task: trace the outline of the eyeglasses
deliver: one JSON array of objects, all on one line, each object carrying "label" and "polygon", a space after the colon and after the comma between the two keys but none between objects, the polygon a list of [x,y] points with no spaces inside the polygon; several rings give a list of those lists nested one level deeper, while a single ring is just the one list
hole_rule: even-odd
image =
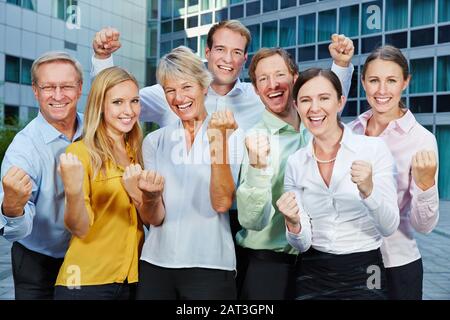
[{"label": "eyeglasses", "polygon": [[51,94],[55,93],[58,86],[61,92],[66,94],[68,93],[72,93],[77,90],[79,82],[75,82],[77,83],[62,84],[58,85],[51,85],[45,84],[41,86],[37,84],[36,85],[40,90],[46,94]]}]

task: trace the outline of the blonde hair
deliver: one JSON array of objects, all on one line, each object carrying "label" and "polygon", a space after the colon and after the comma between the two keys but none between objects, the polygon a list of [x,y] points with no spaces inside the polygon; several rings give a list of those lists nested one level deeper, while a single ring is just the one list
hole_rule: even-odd
[{"label": "blonde hair", "polygon": [[208,88],[212,80],[212,76],[198,55],[197,55],[190,49],[184,46],[180,46],[175,48],[170,52],[162,57],[159,62],[156,73],[156,77],[159,84],[163,86],[167,79],[183,79],[187,78],[193,80],[202,86],[202,88]]},{"label": "blonde hair", "polygon": [[39,67],[43,64],[47,63],[60,62],[65,62],[73,65],[78,75],[80,83],[84,82],[83,81],[83,69],[79,61],[74,58],[67,53],[62,51],[50,51],[52,52],[47,52],[42,55],[35,60],[32,65],[31,70],[31,78],[32,84],[36,84],[38,80],[37,77],[37,71]]},{"label": "blonde hair", "polygon": [[[131,80],[139,89],[138,82],[132,74],[125,70],[119,67],[112,67],[104,70],[97,75],[91,86],[84,115],[84,119],[83,140],[88,149],[94,173],[94,177],[101,171],[105,170],[110,161],[116,166],[118,162],[114,155],[111,140],[107,134],[105,121],[103,116],[106,93],[113,87],[125,81]],[[143,136],[139,121],[137,121],[130,132],[123,135],[128,146],[128,150],[132,155],[136,162],[143,166],[142,153],[141,149]]]},{"label": "blonde hair", "polygon": [[240,21],[236,20],[224,20],[212,26],[209,31],[207,37],[207,47],[212,50],[213,44],[213,37],[215,33],[216,32],[221,29],[225,28],[238,33],[246,39],[246,45],[244,51],[246,53],[247,53],[249,44],[250,44],[251,40],[251,34],[247,27],[243,25]]}]

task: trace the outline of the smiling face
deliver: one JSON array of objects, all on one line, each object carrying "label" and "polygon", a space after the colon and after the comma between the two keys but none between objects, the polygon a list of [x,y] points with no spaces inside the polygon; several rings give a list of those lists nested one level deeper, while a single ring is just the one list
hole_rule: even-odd
[{"label": "smiling face", "polygon": [[238,77],[247,58],[247,54],[245,50],[247,42],[246,38],[239,33],[226,28],[221,28],[214,33],[213,37],[212,48],[205,48],[205,55],[208,62],[208,68],[214,77],[214,84],[223,85],[234,85]]},{"label": "smiling face", "polygon": [[[82,93],[82,83],[79,77],[76,69],[71,63],[60,61],[55,61],[42,64],[38,67],[36,75],[36,84],[33,84],[33,91],[39,104],[41,113],[48,123],[58,128],[61,123],[65,123],[76,118],[77,103]],[[54,91],[45,91],[45,87],[55,87]]]},{"label": "smiling face", "polygon": [[379,59],[375,59],[370,62],[366,69],[366,72],[362,83],[366,93],[367,100],[374,113],[394,115],[401,111],[399,104],[403,90],[405,90],[409,83],[410,77],[405,79],[401,68],[397,63],[390,61]]},{"label": "smiling face", "polygon": [[292,91],[297,75],[293,76],[290,72],[283,58],[278,53],[262,59],[258,62],[255,70],[256,92],[260,97],[267,109],[271,112],[282,117],[289,115],[289,110],[292,105]]},{"label": "smiling face", "polygon": [[104,119],[108,136],[113,137],[120,137],[131,131],[138,120],[141,108],[139,100],[139,93],[138,88],[134,82],[129,80],[120,83],[114,86],[106,92],[104,103]]},{"label": "smiling face", "polygon": [[302,87],[299,90],[296,102],[298,112],[302,121],[308,130],[316,137],[325,137],[334,134],[339,128],[337,117],[338,114],[342,109],[345,103],[345,99],[343,96],[338,98],[336,90],[331,82],[326,78],[322,76],[317,76],[304,83]]},{"label": "smiling face", "polygon": [[193,79],[186,78],[182,79],[167,78],[163,86],[167,102],[174,113],[183,121],[201,121],[206,118],[207,113],[204,105],[204,101],[207,90],[207,88],[203,88],[198,82]]}]

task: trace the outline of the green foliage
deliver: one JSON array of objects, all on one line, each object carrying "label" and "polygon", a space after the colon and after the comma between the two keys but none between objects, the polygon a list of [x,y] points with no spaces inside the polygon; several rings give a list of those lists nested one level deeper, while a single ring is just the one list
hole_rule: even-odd
[{"label": "green foliage", "polygon": [[12,141],[17,132],[19,132],[21,128],[19,127],[2,127],[4,128],[0,128],[0,163],[3,161],[4,155],[8,147]]}]

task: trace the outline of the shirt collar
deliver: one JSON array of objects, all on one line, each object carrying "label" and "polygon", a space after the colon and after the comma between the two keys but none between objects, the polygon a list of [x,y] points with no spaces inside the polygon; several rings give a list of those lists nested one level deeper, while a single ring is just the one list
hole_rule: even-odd
[{"label": "shirt collar", "polygon": [[[225,96],[236,96],[244,92],[245,87],[244,86],[240,80],[239,77],[236,81],[236,82],[233,87]],[[208,89],[208,95],[212,94],[213,95],[218,95],[211,86]]]},{"label": "shirt collar", "polygon": [[[263,121],[266,127],[272,132],[277,132],[286,131],[297,132],[294,127],[276,116],[272,113],[266,109],[265,109],[263,113]],[[304,123],[300,122],[300,133],[303,137],[304,132],[306,129],[303,124]]]},{"label": "shirt collar", "polygon": [[[391,121],[389,124],[386,129],[389,128],[393,128],[402,132],[400,133],[406,133],[410,131],[413,127],[416,121],[414,116],[408,108],[405,113],[401,118]],[[372,110],[368,110],[362,114],[357,118],[358,123],[362,126],[364,130],[363,132],[366,132],[368,120],[373,116],[373,114]]]},{"label": "shirt collar", "polygon": [[[39,112],[37,117],[37,121],[40,127],[40,131],[43,137],[45,145],[53,141],[58,138],[62,137],[69,141],[63,134],[50,124],[47,121],[43,116],[41,112]],[[77,113],[76,119],[77,123],[77,128],[73,138],[71,142],[78,140],[81,136],[83,127],[82,122],[82,117],[80,113]]]}]

